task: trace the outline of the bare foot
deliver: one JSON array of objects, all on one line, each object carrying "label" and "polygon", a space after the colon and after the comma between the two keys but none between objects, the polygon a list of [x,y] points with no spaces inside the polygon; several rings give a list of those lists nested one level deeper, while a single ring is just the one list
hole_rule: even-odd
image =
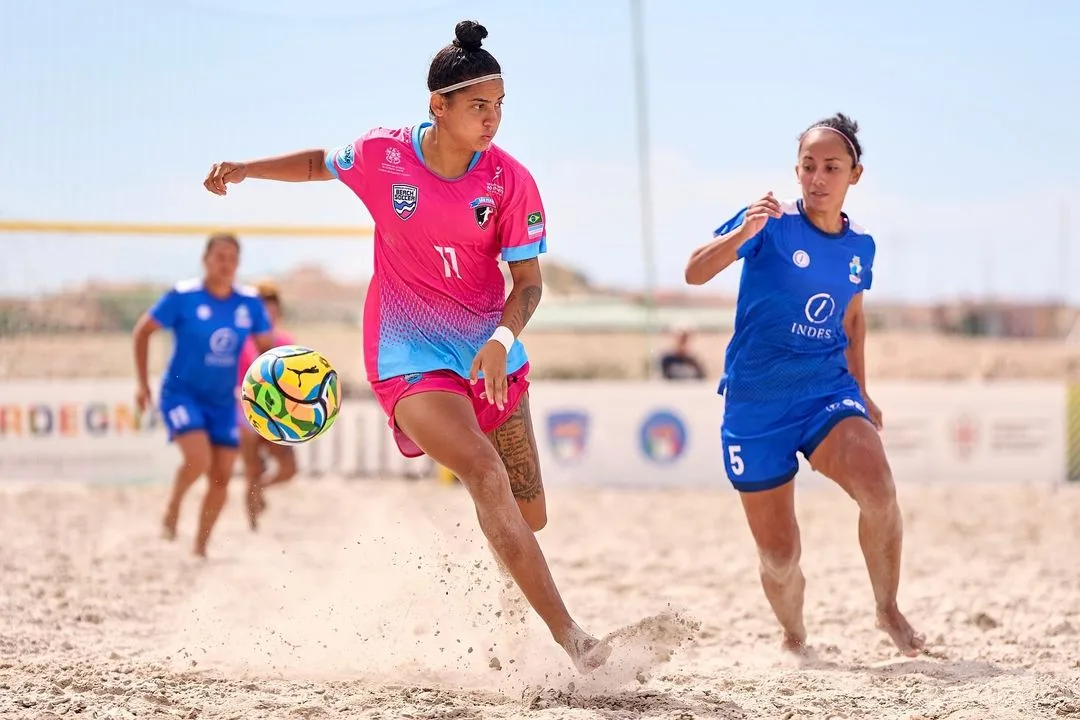
[{"label": "bare foot", "polygon": [[602,642],[585,632],[575,625],[567,636],[560,643],[580,673],[587,674],[602,666],[607,660],[612,650],[610,644]]},{"label": "bare foot", "polygon": [[177,538],[177,532],[178,518],[174,515],[167,514],[162,523],[161,536],[164,540],[173,541]]},{"label": "bare foot", "polygon": [[793,633],[785,630],[781,645],[782,650],[793,654],[797,656],[806,656],[808,648],[806,642],[806,635],[804,630],[802,633]]},{"label": "bare foot", "polygon": [[916,631],[897,608],[893,608],[886,610],[878,610],[876,627],[888,634],[901,653],[909,657],[915,657],[923,653],[925,646],[925,635]]},{"label": "bare foot", "polygon": [[197,557],[205,559],[207,558],[207,550],[205,545],[202,546],[196,545],[193,550],[193,554]]}]

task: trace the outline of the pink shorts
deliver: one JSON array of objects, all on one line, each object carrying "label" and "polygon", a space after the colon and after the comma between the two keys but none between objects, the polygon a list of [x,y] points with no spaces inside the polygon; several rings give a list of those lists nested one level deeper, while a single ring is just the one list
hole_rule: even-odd
[{"label": "pink shorts", "polygon": [[446,370],[440,370],[394,377],[371,383],[376,398],[389,419],[388,423],[393,432],[399,450],[406,458],[420,457],[425,453],[395,424],[394,413],[396,404],[403,398],[423,392],[440,391],[460,394],[470,399],[481,431],[487,434],[499,427],[513,414],[529,386],[528,378],[529,364],[525,363],[519,370],[507,376],[508,389],[507,400],[502,411],[479,395],[484,392],[484,382],[480,380],[474,385],[454,372]]}]

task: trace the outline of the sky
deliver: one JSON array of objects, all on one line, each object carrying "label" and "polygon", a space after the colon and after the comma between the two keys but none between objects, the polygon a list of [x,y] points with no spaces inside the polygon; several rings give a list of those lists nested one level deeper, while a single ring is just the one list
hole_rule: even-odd
[{"label": "sky", "polygon": [[[459,1],[419,0],[403,5],[336,0],[94,0],[0,0],[0,219],[325,225],[369,225],[362,203],[339,183],[283,184],[249,180],[222,198],[206,193],[201,184],[212,163],[343,144],[375,126],[398,127],[426,119],[428,63],[461,19],[476,19],[490,30],[485,45],[503,66],[507,95],[497,143],[530,168],[546,201],[549,256],[606,285],[640,289],[646,279],[629,0]],[[689,253],[740,207],[770,190],[785,198],[797,197],[794,169],[798,133],[820,118],[841,110],[860,122],[866,174],[849,195],[845,210],[877,239],[874,294],[884,299],[916,302],[992,296],[1036,300],[1067,297],[1080,303],[1080,16],[1080,3],[1058,0],[1026,5],[1011,0],[870,2],[866,1],[727,3],[705,0],[643,0],[655,275],[661,289],[685,289],[681,273]],[[93,279],[166,280],[198,274],[202,238],[0,235],[0,291],[26,294]],[[342,278],[363,278],[371,272],[371,241],[246,238],[242,272],[253,277],[315,262]],[[730,271],[696,292],[734,293],[739,273]]]}]

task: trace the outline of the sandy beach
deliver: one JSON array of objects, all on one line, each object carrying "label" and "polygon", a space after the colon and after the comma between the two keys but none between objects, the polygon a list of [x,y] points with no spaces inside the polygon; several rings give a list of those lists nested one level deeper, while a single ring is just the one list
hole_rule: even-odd
[{"label": "sandy beach", "polygon": [[856,508],[834,487],[799,491],[812,659],[798,662],[777,651],[777,631],[757,580],[756,558],[736,498],[728,490],[681,492],[550,489],[550,525],[539,535],[569,607],[584,628],[600,636],[653,617],[617,643],[609,666],[588,677],[578,676],[531,612],[522,623],[500,595],[498,579],[463,490],[433,482],[303,480],[269,494],[270,506],[259,535],[247,531],[236,484],[205,562],[189,556],[200,488],[188,499],[177,543],[166,543],[156,534],[166,486],[90,487],[66,484],[0,487],[0,618],[0,717],[9,718],[727,718],[1080,718],[1080,487],[901,486],[907,534],[901,604],[930,640],[927,656],[903,659],[873,627],[872,599],[856,538]]}]

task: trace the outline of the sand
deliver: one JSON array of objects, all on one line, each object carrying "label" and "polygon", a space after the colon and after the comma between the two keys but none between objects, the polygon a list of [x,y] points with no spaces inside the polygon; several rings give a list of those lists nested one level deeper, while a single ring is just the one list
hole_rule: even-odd
[{"label": "sand", "polygon": [[550,489],[550,523],[540,537],[571,611],[589,631],[603,635],[652,617],[616,645],[612,666],[584,679],[576,674],[535,617],[510,618],[464,492],[435,482],[301,481],[269,493],[270,507],[259,535],[247,532],[236,485],[205,563],[189,556],[197,497],[190,497],[176,544],[158,539],[157,524],[166,489],[163,485],[109,487],[0,485],[0,717],[7,718],[664,718],[1080,718],[1080,488],[901,486],[907,533],[902,605],[931,642],[928,655],[902,659],[873,626],[871,595],[856,539],[854,506],[834,488],[801,488],[799,499],[808,590],[806,613],[814,657],[799,663],[777,651],[778,633],[757,582],[755,557],[736,499],[728,490],[681,492]]}]

